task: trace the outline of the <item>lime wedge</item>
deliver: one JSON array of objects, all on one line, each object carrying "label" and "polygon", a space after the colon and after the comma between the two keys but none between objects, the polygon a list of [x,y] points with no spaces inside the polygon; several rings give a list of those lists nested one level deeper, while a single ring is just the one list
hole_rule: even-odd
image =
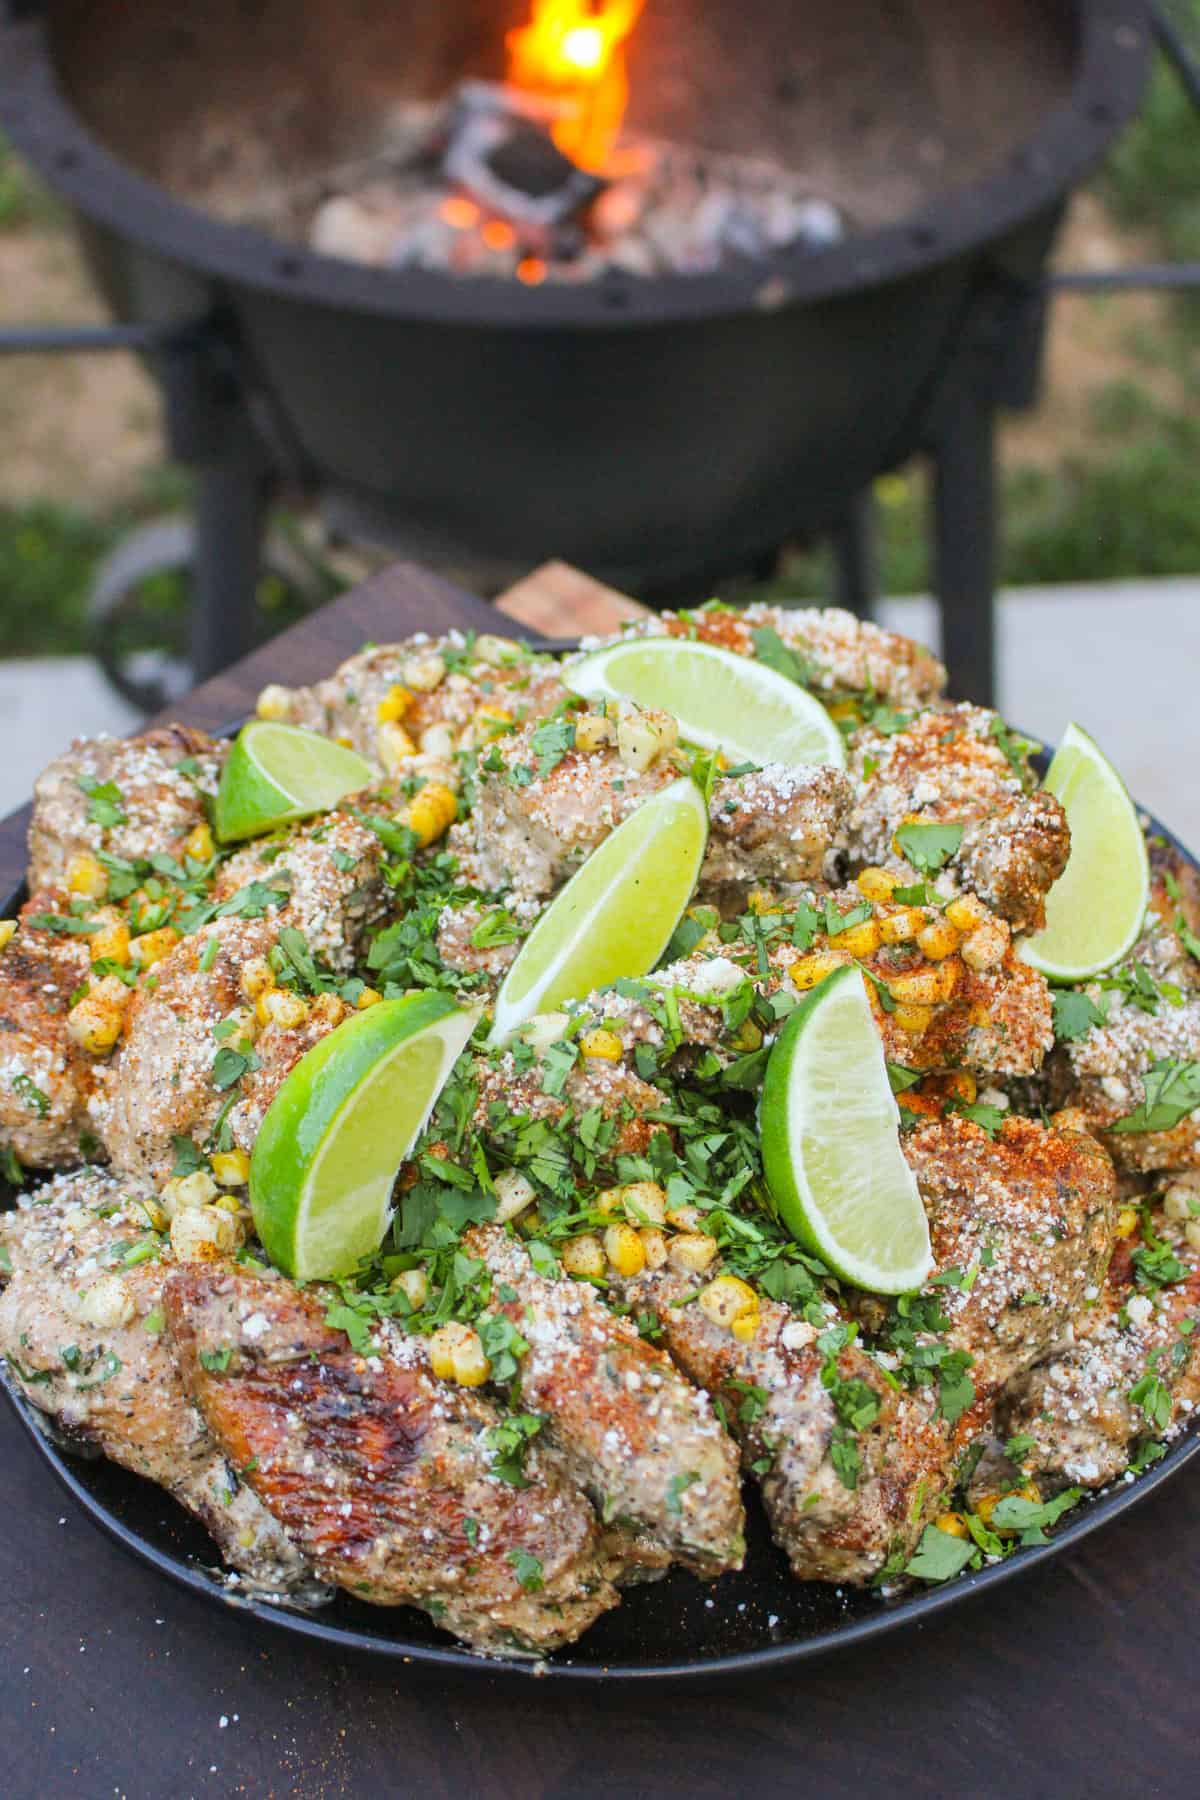
[{"label": "lime wedge", "polygon": [[641,705],[663,708],[677,717],[683,738],[702,748],[721,749],[733,760],[796,765],[822,763],[846,767],[844,739],[824,706],[803,688],[763,663],[702,642],[665,637],[628,639],[586,655],[563,666],[562,679],[574,692],[591,699],[627,698]]},{"label": "lime wedge", "polygon": [[601,843],[542,915],[511,968],[497,996],[490,1043],[504,1043],[526,1020],[622,977],[637,978],[655,967],[695,889],[707,842],[708,818],[704,797],[691,778],[682,778],[653,796]]},{"label": "lime wedge", "polygon": [[250,1172],[250,1201],[257,1233],[273,1263],[297,1281],[330,1278],[351,1272],[361,1258],[378,1250],[390,1221],[392,1188],[399,1165],[409,1153],[474,1026],[476,1014],[459,1009],[443,995],[424,990],[378,1004],[348,1020],[309,1050],[289,1073],[266,1112],[253,1151]]},{"label": "lime wedge", "polygon": [[858,1287],[889,1295],[918,1288],[933,1268],[927,1219],[914,1175],[900,1150],[898,1109],[890,1087],[883,1050],[858,968],[846,965],[826,978],[791,1012],[769,1057],[763,1091],[760,1122],[765,1177],[782,1221],[800,1242],[820,1256],[835,1274]]},{"label": "lime wedge", "polygon": [[225,842],[248,838],[271,830],[284,823],[319,813],[376,779],[378,772],[363,757],[339,744],[299,727],[256,719],[243,728],[233,746],[223,772],[215,804],[215,827],[218,838]]},{"label": "lime wedge", "polygon": [[1067,866],[1046,897],[1046,927],[1018,945],[1021,957],[1053,981],[1078,982],[1112,967],[1131,950],[1142,929],[1150,895],[1148,856],[1136,809],[1118,773],[1087,733],[1072,722],[1066,728],[1043,784],[1062,803],[1070,827],[1071,845]]}]

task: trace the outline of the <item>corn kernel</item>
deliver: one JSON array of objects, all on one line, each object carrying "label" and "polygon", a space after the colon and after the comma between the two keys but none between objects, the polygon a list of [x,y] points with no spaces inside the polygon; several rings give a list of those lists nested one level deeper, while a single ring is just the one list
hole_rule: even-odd
[{"label": "corn kernel", "polygon": [[723,1274],[718,1276],[703,1289],[698,1298],[698,1305],[710,1322],[729,1330],[736,1320],[758,1311],[758,1300],[753,1287],[734,1275]]},{"label": "corn kernel", "polygon": [[245,1150],[235,1149],[228,1151],[219,1151],[214,1153],[210,1159],[214,1178],[222,1187],[231,1188],[246,1186],[249,1177],[250,1159]]},{"label": "corn kernel", "polygon": [[484,703],[478,707],[474,715],[473,722],[480,741],[485,742],[503,735],[513,723],[513,714],[508,708],[492,703]]},{"label": "corn kernel", "polygon": [[944,1088],[947,1095],[951,1095],[964,1104],[974,1104],[977,1097],[977,1084],[975,1076],[965,1069],[948,1073],[944,1078]]},{"label": "corn kernel", "polygon": [[402,773],[405,762],[417,754],[417,746],[403,726],[394,722],[379,724],[376,730],[376,746],[379,759],[385,771],[392,776]]},{"label": "corn kernel", "polygon": [[102,899],[107,892],[108,878],[104,868],[90,852],[81,852],[71,856],[67,870],[67,886],[72,893],[96,900]]},{"label": "corn kernel", "polygon": [[[1009,1496],[999,1493],[981,1495],[974,1508],[976,1514],[984,1525],[990,1527],[994,1512],[1000,1501]],[[1040,1491],[1035,1482],[1030,1481],[1013,1491],[1015,1496],[1036,1504],[1041,1500]],[[1014,1527],[994,1527],[1001,1533],[1012,1531]]]},{"label": "corn kernel", "polygon": [[4,949],[12,940],[18,928],[18,923],[14,918],[0,919],[0,952]]},{"label": "corn kernel", "polygon": [[376,705],[376,720],[378,724],[399,723],[406,717],[413,703],[413,695],[400,683],[392,683]]},{"label": "corn kernel", "polygon": [[730,1047],[743,1054],[749,1054],[759,1049],[763,1041],[763,1032],[756,1022],[748,1016],[729,1039]]},{"label": "corn kernel", "polygon": [[938,1516],[936,1523],[937,1529],[948,1535],[964,1539],[969,1535],[968,1527],[962,1513],[955,1511],[948,1511]]},{"label": "corn kernel", "polygon": [[408,688],[420,692],[432,692],[440,685],[446,675],[446,663],[440,654],[431,653],[410,657],[405,663],[402,671],[404,681]]},{"label": "corn kernel", "polygon": [[204,863],[210,860],[215,853],[215,845],[211,829],[207,822],[202,821],[191,830],[184,841],[185,856],[196,862]]},{"label": "corn kernel", "polygon": [[523,1213],[536,1201],[537,1195],[535,1187],[526,1175],[514,1169],[508,1169],[498,1174],[494,1181],[497,1203],[494,1219],[497,1224],[506,1223]]},{"label": "corn kernel", "polygon": [[894,890],[900,883],[900,878],[879,867],[867,867],[856,878],[856,885],[864,897],[874,902],[890,900]]},{"label": "corn kernel", "polygon": [[473,654],[476,659],[492,667],[507,667],[521,661],[524,653],[521,644],[516,640],[492,633],[483,633],[474,641]]},{"label": "corn kernel", "polygon": [[428,1341],[432,1371],[439,1379],[450,1380],[467,1387],[479,1386],[487,1381],[491,1373],[491,1367],[478,1333],[474,1328],[457,1322],[450,1322],[433,1333]]},{"label": "corn kernel", "polygon": [[349,1014],[350,1008],[338,995],[331,993],[322,993],[314,998],[311,1004],[310,1015],[313,1022],[324,1029],[335,1029]]},{"label": "corn kernel", "polygon": [[399,1273],[390,1284],[393,1290],[403,1292],[414,1311],[420,1310],[427,1302],[429,1295],[429,1282],[425,1271],[419,1268],[413,1268]]},{"label": "corn kernel", "polygon": [[114,1273],[101,1277],[77,1299],[74,1310],[80,1322],[102,1329],[113,1329],[126,1325],[134,1318],[136,1308],[123,1280]]},{"label": "corn kernel", "polygon": [[639,1230],[638,1234],[645,1256],[645,1265],[649,1270],[654,1271],[662,1267],[667,1260],[668,1254],[667,1240],[662,1231],[653,1227],[646,1227]]},{"label": "corn kernel", "polygon": [[929,1027],[933,1018],[933,1010],[931,1006],[912,1003],[901,1003],[896,1005],[891,1017],[898,1028],[912,1035],[921,1036]]},{"label": "corn kernel", "polygon": [[973,895],[960,895],[950,902],[945,909],[945,918],[961,932],[967,932],[971,930],[988,916],[986,907]]},{"label": "corn kernel", "polygon": [[241,1220],[245,1215],[245,1204],[234,1192],[226,1192],[220,1194],[212,1204],[217,1208]]},{"label": "corn kernel", "polygon": [[897,1002],[934,1005],[946,1002],[951,998],[958,984],[960,969],[955,963],[948,960],[904,973],[887,977],[886,984],[891,995]]},{"label": "corn kernel", "polygon": [[874,953],[880,945],[882,928],[878,920],[866,920],[838,934],[837,939],[839,948],[849,955],[856,958],[864,958]]},{"label": "corn kernel", "polygon": [[247,999],[254,1001],[276,986],[275,973],[266,957],[259,956],[248,959],[239,972],[239,989]]},{"label": "corn kernel", "polygon": [[157,1199],[150,1197],[140,1197],[133,1203],[141,1213],[148,1227],[158,1233],[167,1231],[170,1221],[166,1212]]},{"label": "corn kernel", "polygon": [[437,783],[429,783],[415,797],[398,817],[399,821],[414,832],[421,848],[426,848],[442,836],[457,816],[457,798],[449,788]]},{"label": "corn kernel", "polygon": [[662,1226],[666,1217],[666,1192],[659,1183],[651,1181],[640,1181],[627,1184],[617,1190],[625,1216],[638,1225]]},{"label": "corn kernel", "polygon": [[171,1248],[177,1259],[184,1262],[214,1261],[231,1254],[245,1242],[245,1229],[240,1219],[229,1212],[212,1205],[202,1205],[175,1212],[170,1231]]},{"label": "corn kernel", "polygon": [[1192,1220],[1184,1226],[1184,1236],[1189,1246],[1194,1250],[1200,1250],[1200,1221]]},{"label": "corn kernel", "polygon": [[163,1186],[159,1197],[169,1219],[173,1219],[179,1212],[210,1203],[217,1197],[218,1191],[217,1183],[208,1170],[195,1170],[190,1175],[170,1178]]},{"label": "corn kernel", "polygon": [[604,1249],[599,1237],[591,1233],[585,1233],[567,1241],[558,1248],[559,1261],[570,1276],[585,1279],[598,1280],[604,1276],[606,1268]]},{"label": "corn kernel", "polygon": [[422,755],[438,758],[449,759],[453,757],[456,749],[455,735],[451,727],[444,723],[434,723],[422,732],[419,742]]},{"label": "corn kernel", "polygon": [[676,1230],[686,1233],[697,1233],[701,1230],[703,1215],[701,1209],[695,1206],[687,1205],[672,1209],[667,1213],[666,1222]]},{"label": "corn kernel", "polygon": [[274,988],[261,994],[255,1004],[255,1016],[259,1024],[263,1026],[272,1023],[284,1030],[296,1029],[307,1020],[309,1013],[308,1004],[302,996],[286,989]]},{"label": "corn kernel", "polygon": [[800,958],[790,964],[787,971],[789,982],[798,991],[808,991],[814,987],[835,969],[844,965],[845,958],[831,951],[816,951]]},{"label": "corn kernel", "polygon": [[756,888],[747,895],[746,910],[756,916],[769,916],[783,911],[774,892],[764,888]]},{"label": "corn kernel", "polygon": [[607,717],[589,713],[577,719],[575,729],[575,746],[580,752],[589,753],[613,746],[617,740],[616,726]]},{"label": "corn kernel", "polygon": [[130,960],[131,936],[128,925],[123,919],[117,918],[112,923],[104,924],[99,931],[89,934],[87,941],[91,962],[96,963],[103,961],[115,962],[125,967]]},{"label": "corn kernel", "polygon": [[903,907],[885,917],[880,923],[880,938],[883,943],[890,945],[913,940],[927,922],[925,913],[920,907]]},{"label": "corn kernel", "polygon": [[1130,1206],[1125,1206],[1120,1209],[1117,1216],[1115,1231],[1117,1237],[1122,1239],[1129,1238],[1138,1229],[1139,1217],[1137,1209]]},{"label": "corn kernel", "polygon": [[626,1223],[615,1223],[606,1229],[603,1240],[606,1257],[616,1273],[623,1277],[631,1277],[640,1273],[645,1266],[646,1254],[637,1231]]},{"label": "corn kernel", "polygon": [[617,745],[620,762],[637,773],[644,772],[652,763],[675,747],[678,740],[678,723],[671,715],[659,709],[636,709],[623,714],[617,725]]},{"label": "corn kernel", "polygon": [[623,1054],[623,1044],[621,1038],[613,1031],[599,1028],[583,1032],[578,1040],[580,1051],[583,1057],[610,1062],[619,1062]]},{"label": "corn kernel", "polygon": [[1192,1207],[1193,1195],[1191,1189],[1178,1184],[1174,1184],[1166,1190],[1163,1201],[1163,1210],[1167,1218],[1176,1223],[1189,1222],[1193,1216]]},{"label": "corn kernel", "polygon": [[989,919],[979,925],[963,939],[960,952],[963,962],[975,972],[988,972],[998,967],[1003,961],[1009,945],[1009,930],[1001,920]]},{"label": "corn kernel", "polygon": [[668,1246],[668,1258],[672,1266],[685,1273],[700,1274],[710,1265],[716,1254],[717,1246],[714,1239],[705,1234],[684,1233],[673,1237]]},{"label": "corn kernel", "polygon": [[916,942],[923,955],[930,962],[940,961],[954,952],[959,945],[959,932],[945,917],[934,920],[917,933]]},{"label": "corn kernel", "polygon": [[130,945],[130,959],[141,968],[146,968],[156,963],[169,953],[180,940],[180,934],[173,926],[163,926],[132,939]]},{"label": "corn kernel", "polygon": [[74,1043],[91,1055],[102,1056],[112,1050],[123,1030],[126,1012],[131,996],[130,992],[117,976],[107,976],[93,987],[70,1010],[67,1017],[67,1030]]},{"label": "corn kernel", "polygon": [[745,1343],[752,1342],[761,1324],[761,1313],[757,1308],[735,1320],[730,1327],[731,1334],[739,1341]]},{"label": "corn kernel", "polygon": [[361,1011],[366,1010],[381,1002],[383,997],[379,991],[365,985],[355,1001],[355,1009]]},{"label": "corn kernel", "polygon": [[291,690],[278,684],[268,684],[259,693],[256,703],[256,714],[259,718],[276,721],[286,720],[289,716],[291,708]]}]

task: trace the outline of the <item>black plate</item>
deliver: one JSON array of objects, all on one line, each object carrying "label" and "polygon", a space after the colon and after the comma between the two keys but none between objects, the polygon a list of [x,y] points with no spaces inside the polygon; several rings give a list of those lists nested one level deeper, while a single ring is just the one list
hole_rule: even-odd
[{"label": "black plate", "polygon": [[[376,1656],[481,1673],[500,1669],[562,1680],[702,1678],[774,1667],[810,1658],[913,1624],[1041,1565],[1127,1510],[1176,1473],[1200,1451],[1200,1437],[1194,1429],[1173,1444],[1163,1459],[1134,1481],[1121,1480],[1074,1511],[1045,1545],[1020,1550],[1002,1562],[938,1586],[883,1599],[872,1591],[796,1582],[770,1539],[757,1498],[748,1493],[747,1567],[707,1587],[679,1570],[652,1585],[630,1591],[619,1606],[596,1622],[576,1645],[539,1663],[517,1658],[483,1658],[463,1648],[412,1608],[376,1609],[340,1592],[325,1605],[304,1610],[245,1595],[215,1566],[213,1540],[164,1491],[106,1460],[81,1457],[59,1442],[0,1365],[0,1382],[31,1442],[65,1489],[103,1530],[127,1551],[182,1586],[285,1631]],[[0,904],[0,916],[14,916],[26,894],[22,887]],[[1174,836],[1151,820],[1151,827],[1200,868]]]}]

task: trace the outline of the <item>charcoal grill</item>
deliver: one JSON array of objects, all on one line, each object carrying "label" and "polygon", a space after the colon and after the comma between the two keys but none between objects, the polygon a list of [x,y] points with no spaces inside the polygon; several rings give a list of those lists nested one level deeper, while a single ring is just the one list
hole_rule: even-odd
[{"label": "charcoal grill", "polygon": [[[763,565],[790,536],[830,534],[838,550],[840,598],[861,612],[871,602],[864,501],[874,476],[923,449],[935,458],[935,562],[945,647],[957,691],[986,699],[992,688],[992,425],[995,408],[1033,399],[1045,301],[1042,270],[1067,195],[1137,106],[1151,35],[1137,0],[825,0],[652,0],[629,50],[634,123],[667,136],[802,165],[858,228],[826,251],[790,250],[715,273],[536,287],[415,270],[381,271],[328,259],[244,220],[273,182],[301,192],[331,161],[367,151],[394,96],[434,95],[463,75],[496,76],[504,28],[526,12],[524,0],[209,0],[0,0],[0,123],[33,165],[71,204],[89,262],[121,325],[89,339],[145,353],[166,390],[170,450],[200,476],[192,669],[202,676],[245,650],[265,499],[282,482],[316,496],[342,531],[389,546],[482,562],[503,576],[557,554],[653,602],[702,597],[714,581]],[[80,343],[69,334],[27,333],[7,347]]]}]

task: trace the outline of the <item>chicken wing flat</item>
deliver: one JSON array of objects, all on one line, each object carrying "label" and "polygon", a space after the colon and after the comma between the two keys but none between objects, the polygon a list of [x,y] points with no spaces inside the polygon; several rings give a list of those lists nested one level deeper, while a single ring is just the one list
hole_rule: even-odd
[{"label": "chicken wing flat", "polygon": [[218,1442],[322,1578],[378,1605],[415,1605],[476,1648],[541,1653],[571,1641],[618,1598],[611,1576],[617,1571],[590,1507],[546,1452],[531,1447],[520,1488],[500,1478],[489,1436],[504,1415],[470,1391],[434,1380],[420,1339],[388,1335],[367,1355],[356,1353],[343,1333],[325,1324],[327,1304],[318,1294],[221,1265],[183,1267],[165,1283],[165,1305],[184,1380]]},{"label": "chicken wing flat", "polygon": [[483,1259],[493,1279],[492,1307],[506,1316],[528,1344],[519,1362],[521,1404],[544,1416],[546,1436],[556,1445],[571,1476],[590,1497],[604,1521],[628,1529],[664,1563],[675,1561],[707,1578],[742,1565],[744,1523],[734,1445],[713,1412],[709,1398],[684,1379],[663,1351],[643,1340],[628,1319],[615,1316],[593,1289],[582,1283],[536,1274],[526,1247],[500,1227],[488,1226],[473,1229],[463,1242],[468,1253]]},{"label": "chicken wing flat", "polygon": [[226,748],[194,728],[174,725],[154,729],[128,739],[80,739],[46,768],[35,784],[33,812],[29,830],[29,885],[31,889],[66,886],[75,857],[102,852],[127,860],[143,859],[157,853],[178,854],[190,831],[206,822],[205,799],[214,796]]},{"label": "chicken wing flat", "polygon": [[85,936],[57,927],[67,923],[69,901],[61,891],[35,893],[21,911],[16,934],[0,954],[0,1140],[25,1166],[47,1168],[77,1164],[89,1125],[87,1106],[93,1083],[94,1064],[71,1035],[67,1019],[72,997],[89,976],[91,964]]},{"label": "chicken wing flat", "polygon": [[165,1328],[163,1297],[171,1252],[154,1227],[157,1210],[126,1183],[97,1168],[57,1176],[10,1213],[0,1214],[0,1282],[0,1351],[27,1398],[73,1437],[163,1488],[207,1526],[225,1562],[264,1589],[284,1591],[309,1574],[303,1558],[216,1444],[183,1387]]},{"label": "chicken wing flat", "polygon": [[850,774],[856,793],[843,844],[853,864],[880,865],[896,858],[896,831],[909,824],[938,823],[962,827],[961,841],[945,866],[954,880],[1019,930],[1036,930],[1044,921],[1044,896],[1066,866],[1070,832],[1059,801],[1038,786],[1027,762],[1016,753],[998,715],[976,706],[960,704],[922,712],[902,729],[864,727],[851,738]]}]

